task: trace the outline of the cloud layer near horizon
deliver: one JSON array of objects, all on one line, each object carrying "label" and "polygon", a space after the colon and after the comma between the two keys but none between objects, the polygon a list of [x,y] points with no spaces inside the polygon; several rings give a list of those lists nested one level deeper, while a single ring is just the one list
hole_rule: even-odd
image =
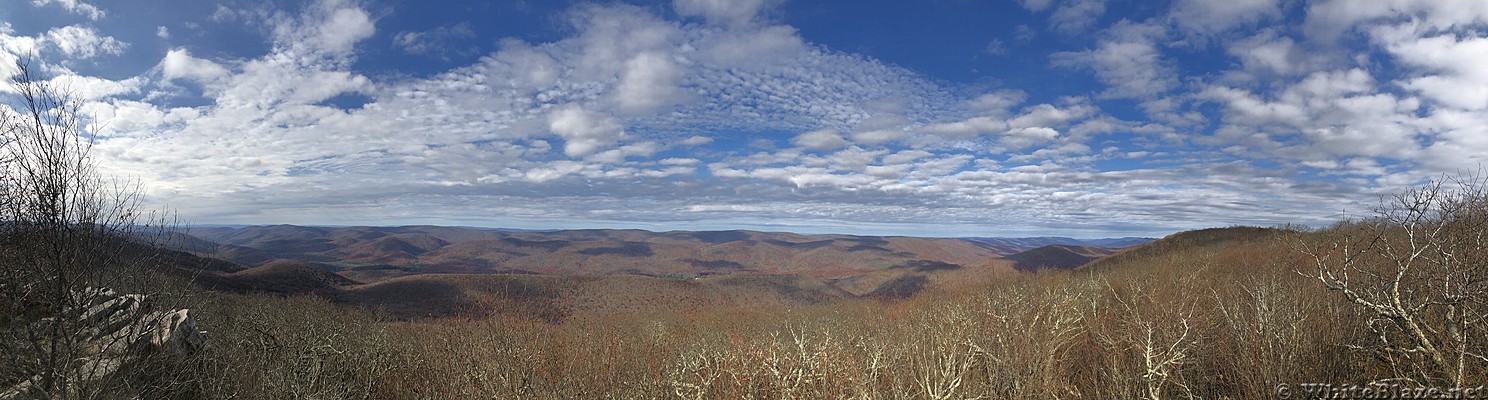
[{"label": "cloud layer near horizon", "polygon": [[[151,200],[200,223],[399,224],[421,223],[522,227],[624,226],[663,229],[745,228],[880,234],[1020,236],[1025,235],[1121,236],[1236,224],[1325,223],[1343,210],[1364,211],[1381,195],[1441,174],[1478,170],[1488,155],[1488,5],[1475,1],[1288,2],[1179,0],[1158,16],[1120,16],[1120,3],[1097,0],[1023,1],[1032,29],[1043,35],[1090,35],[1078,48],[1012,50],[1051,71],[1089,77],[1091,86],[1047,88],[958,83],[815,42],[771,14],[777,2],[682,0],[663,6],[577,5],[556,13],[562,36],[549,42],[507,38],[473,61],[431,74],[370,73],[358,63],[375,49],[444,58],[475,33],[454,23],[428,31],[379,32],[387,7],[344,0],[323,0],[281,9],[219,7],[211,23],[261,27],[262,53],[237,55],[199,46],[165,46],[147,70],[92,74],[100,58],[153,50],[95,27],[113,11],[81,2],[44,2],[22,5],[71,14],[78,22],[27,35],[0,23],[0,75],[14,75],[14,61],[36,53],[42,71],[73,90],[97,122],[95,155],[110,172],[141,179]],[[162,26],[149,32],[151,40],[166,40],[184,30]]]}]

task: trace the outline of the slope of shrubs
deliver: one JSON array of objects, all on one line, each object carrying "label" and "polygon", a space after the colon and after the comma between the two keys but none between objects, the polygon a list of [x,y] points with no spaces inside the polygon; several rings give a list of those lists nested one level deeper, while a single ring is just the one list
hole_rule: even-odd
[{"label": "slope of shrubs", "polygon": [[[1264,241],[1216,241],[1080,271],[1027,276],[970,293],[928,293],[903,301],[860,301],[791,309],[736,309],[683,314],[633,315],[570,319],[557,323],[503,316],[394,322],[363,311],[349,311],[312,297],[221,295],[202,308],[201,324],[212,332],[213,347],[200,360],[203,373],[193,395],[216,398],[892,398],[1169,398],[1202,397],[1263,398],[1275,396],[1277,384],[1370,382],[1415,377],[1360,345],[1373,341],[1368,314],[1298,273],[1299,256],[1284,239]],[[1468,362],[1474,380],[1463,383],[1482,384],[1483,362]],[[1482,349],[1481,334],[1470,345]],[[1415,380],[1418,385],[1445,383]]]}]

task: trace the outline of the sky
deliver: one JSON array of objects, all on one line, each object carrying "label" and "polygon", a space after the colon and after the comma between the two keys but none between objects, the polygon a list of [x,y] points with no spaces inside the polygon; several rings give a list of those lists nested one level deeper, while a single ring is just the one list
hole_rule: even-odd
[{"label": "sky", "polygon": [[[390,0],[235,1],[161,0],[8,0],[0,4],[0,76],[15,77],[17,60],[27,60],[43,79],[70,90],[91,123],[92,156],[105,173],[139,182],[147,207],[173,211],[190,224],[408,225],[423,224],[539,229],[569,228],[724,229],[918,236],[1161,236],[1182,230],[1239,225],[1324,225],[1348,215],[1365,215],[1387,195],[1431,179],[1481,171],[1488,148],[1488,1],[1105,0],[923,1],[688,0],[619,2]],[[13,88],[0,92],[14,106]]]}]

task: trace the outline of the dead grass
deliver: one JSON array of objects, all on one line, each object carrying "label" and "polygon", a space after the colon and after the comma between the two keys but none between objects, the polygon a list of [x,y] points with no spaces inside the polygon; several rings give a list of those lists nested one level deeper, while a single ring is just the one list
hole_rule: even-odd
[{"label": "dead grass", "polygon": [[198,360],[202,374],[190,395],[203,398],[856,398],[868,399],[1029,398],[1272,398],[1277,383],[1363,383],[1395,377],[1390,365],[1346,345],[1370,340],[1360,315],[1350,305],[1292,271],[1297,259],[1281,241],[1215,241],[1068,273],[1034,274],[991,282],[974,291],[931,291],[903,301],[850,301],[811,306],[787,305],[568,317],[560,321],[511,316],[397,321],[308,297],[221,295],[201,310],[201,324],[212,333],[213,348]]}]

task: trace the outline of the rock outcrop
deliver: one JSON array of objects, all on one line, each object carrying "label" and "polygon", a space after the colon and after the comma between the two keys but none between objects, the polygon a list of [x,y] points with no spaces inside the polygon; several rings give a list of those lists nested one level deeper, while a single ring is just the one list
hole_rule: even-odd
[{"label": "rock outcrop", "polygon": [[[206,345],[206,332],[198,329],[190,310],[151,311],[147,304],[149,297],[137,294],[119,294],[108,288],[88,288],[74,294],[70,312],[64,312],[62,316],[43,319],[39,324],[65,327],[74,332],[74,341],[78,346],[78,356],[65,380],[77,384],[101,380],[120,372],[122,368],[147,356],[163,352],[180,355],[193,353]],[[36,376],[0,392],[0,399],[29,398],[39,394],[36,387],[43,377]]]}]

